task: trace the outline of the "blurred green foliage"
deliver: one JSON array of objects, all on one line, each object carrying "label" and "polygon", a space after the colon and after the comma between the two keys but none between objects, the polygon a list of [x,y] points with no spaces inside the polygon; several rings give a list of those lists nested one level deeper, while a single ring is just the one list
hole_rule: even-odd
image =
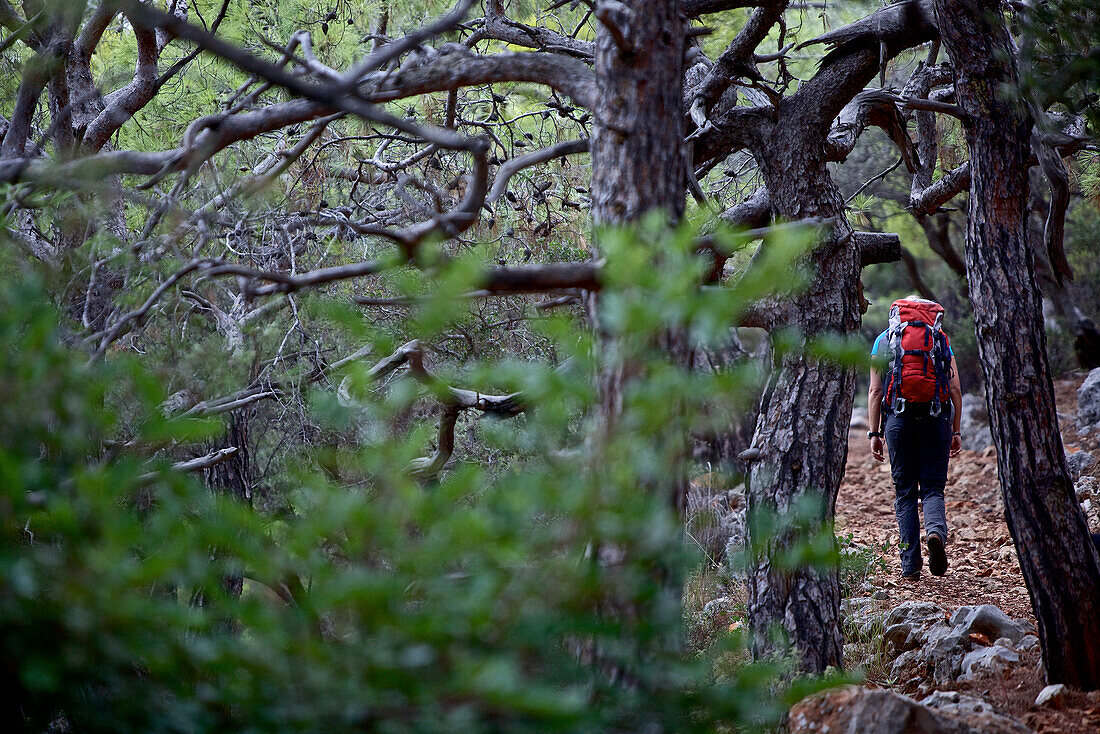
[{"label": "blurred green foliage", "polygon": [[[214,436],[220,424],[163,415],[164,384],[130,356],[89,362],[40,274],[20,264],[4,243],[0,299],[0,649],[8,721],[25,731],[197,732],[206,731],[705,731],[770,727],[788,704],[823,682],[779,683],[782,665],[746,665],[737,634],[725,635],[705,654],[687,655],[683,646],[682,581],[698,560],[689,549],[666,492],[683,466],[686,435],[741,408],[755,370],[710,375],[671,364],[655,345],[672,328],[701,344],[718,339],[746,304],[793,280],[789,272],[810,239],[798,233],[770,238],[768,254],[741,289],[700,289],[691,227],[670,233],[652,222],[636,233],[606,232],[608,287],[601,296],[604,335],[618,347],[598,350],[574,319],[546,319],[538,327],[562,357],[561,365],[501,360],[465,368],[476,389],[522,391],[531,410],[485,438],[511,460],[498,468],[460,463],[431,482],[417,483],[403,469],[422,452],[428,430],[394,433],[388,421],[439,390],[400,378],[384,390],[371,386],[361,361],[344,368],[357,388],[341,403],[329,387],[315,387],[310,402],[319,422],[334,429],[283,463],[284,500],[272,512],[211,491],[152,455]],[[439,288],[415,309],[414,328],[427,336],[463,315],[452,296],[472,287],[475,270],[460,260],[440,267]],[[621,417],[602,433],[594,379],[611,360],[631,363]],[[394,342],[341,313],[339,297],[307,306],[331,331],[354,330],[384,354]]]}]

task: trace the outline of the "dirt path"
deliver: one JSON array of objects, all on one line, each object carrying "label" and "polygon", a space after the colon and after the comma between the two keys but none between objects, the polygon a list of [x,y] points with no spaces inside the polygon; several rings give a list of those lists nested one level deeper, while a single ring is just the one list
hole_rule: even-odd
[{"label": "dirt path", "polygon": [[950,566],[947,575],[937,578],[927,572],[927,553],[921,543],[926,566],[919,583],[900,582],[900,563],[897,552],[899,537],[893,506],[894,491],[888,462],[880,463],[872,458],[864,431],[852,431],[849,440],[849,454],[845,478],[838,497],[837,508],[838,534],[852,533],[856,545],[879,548],[888,543],[884,553],[889,570],[874,579],[874,586],[885,590],[890,607],[906,600],[928,600],[949,609],[981,603],[992,603],[1012,617],[1032,619],[1030,603],[1005,521],[996,472],[996,459],[992,448],[980,453],[965,450],[951,462],[945,498],[950,532],[948,551]]},{"label": "dirt path", "polygon": [[[927,573],[927,552],[921,544],[926,563],[920,582],[914,584],[901,582],[897,547],[899,536],[893,509],[894,492],[888,463],[873,460],[864,427],[850,432],[846,474],[837,499],[838,535],[851,533],[857,545],[876,548],[890,544],[884,555],[889,570],[873,579],[875,587],[884,590],[891,606],[906,600],[928,600],[949,609],[983,603],[995,604],[1012,617],[1034,620],[1028,596],[1005,520],[996,469],[996,458],[992,446],[980,452],[965,451],[951,461],[945,498],[950,536],[947,550],[951,567],[945,577],[937,578]],[[1073,374],[1056,381],[1056,397],[1067,453],[1087,450],[1100,457],[1096,432],[1080,437],[1076,425],[1076,392],[1085,375]],[[1100,462],[1087,473],[1097,474]]]},{"label": "dirt path", "polygon": [[[931,601],[950,611],[962,606],[989,603],[997,606],[1012,618],[1035,622],[1014,549],[1005,521],[996,470],[996,457],[992,447],[980,452],[966,451],[951,461],[945,496],[950,534],[948,549],[950,568],[943,578],[932,577],[927,571],[927,554],[922,544],[926,565],[919,583],[900,582],[900,564],[897,553],[899,537],[893,507],[894,492],[888,463],[874,461],[863,427],[851,431],[846,474],[839,492],[837,504],[838,535],[852,534],[855,545],[877,549],[883,556],[887,570],[876,574],[870,581],[887,609],[907,600]],[[1023,663],[1002,678],[946,687],[972,692],[992,702],[1001,710],[1014,715],[1038,732],[1100,732],[1100,691],[1086,695],[1077,692],[1062,710],[1035,709],[1033,702],[1044,683],[1037,650],[1021,656]],[[1086,449],[1100,459],[1100,442],[1095,432],[1079,436],[1075,420],[1076,392],[1085,375],[1073,374],[1056,381],[1056,397],[1067,454]],[[1100,477],[1100,461],[1085,473]]]}]

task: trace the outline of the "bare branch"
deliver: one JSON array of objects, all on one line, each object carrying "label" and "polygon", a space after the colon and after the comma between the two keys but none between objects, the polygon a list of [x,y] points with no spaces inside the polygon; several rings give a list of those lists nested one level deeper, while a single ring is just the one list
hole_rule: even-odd
[{"label": "bare branch", "polygon": [[591,291],[597,291],[601,289],[600,274],[603,262],[588,262],[554,263],[540,265],[501,267],[489,269],[480,285],[485,291],[498,294],[535,293],[570,289],[579,289]]},{"label": "bare branch", "polygon": [[149,29],[135,23],[133,27],[137,46],[137,60],[133,78],[130,83],[107,96],[104,101],[104,109],[88,127],[83,138],[83,143],[94,151],[102,148],[112,134],[116,131],[138,111],[152,100],[160,88],[157,84],[158,72],[158,61],[161,51],[157,43],[156,34]]},{"label": "bare branch", "polygon": [[570,97],[577,105],[590,109],[595,107],[597,93],[594,72],[582,61],[558,54],[544,53],[504,53],[489,55],[472,54],[452,44],[426,64],[391,74],[380,74],[366,79],[361,86],[362,94],[372,102],[387,102],[414,95],[492,83],[517,81],[545,84]]},{"label": "bare branch", "polygon": [[91,359],[96,360],[103,356],[108,346],[136,325],[140,325],[144,320],[153,306],[159,301],[161,297],[181,279],[197,269],[208,266],[212,261],[208,257],[190,261],[160,284],[139,308],[120,317],[113,327],[100,334],[96,334],[89,338],[99,338],[99,343]]},{"label": "bare branch", "polygon": [[432,24],[407,35],[398,40],[382,46],[348,72],[339,90],[343,93],[350,92],[366,74],[382,67],[390,60],[398,57],[429,39],[452,30],[460,24],[473,4],[473,0],[459,0],[452,11]]},{"label": "bare branch", "polygon": [[250,387],[227,396],[200,402],[196,404],[182,414],[182,417],[187,417],[203,415],[214,415],[232,411],[261,400],[277,397],[279,393],[275,390],[262,387]]},{"label": "bare branch", "polygon": [[735,226],[743,226],[759,228],[767,225],[772,213],[770,194],[765,186],[760,186],[745,200],[725,210],[720,216],[722,220]]},{"label": "bare branch", "polygon": [[490,13],[486,16],[484,25],[477,32],[478,38],[489,38],[506,42],[513,45],[536,49],[540,51],[558,53],[585,60],[593,59],[594,55],[594,43],[587,41],[581,41],[564,34],[546,28],[526,26],[501,15]]},{"label": "bare branch", "polygon": [[[169,468],[173,471],[184,472],[198,471],[209,468],[225,461],[235,456],[240,450],[236,447],[226,447],[205,455],[189,460],[175,463]],[[162,475],[161,472],[150,472],[137,477],[137,483],[144,484],[153,481]]]},{"label": "bare branch", "polygon": [[434,478],[442,470],[453,454],[455,440],[454,435],[455,423],[462,410],[455,406],[444,406],[440,421],[436,450],[432,455],[415,459],[411,461],[406,469],[411,476],[423,480]]},{"label": "bare branch", "polygon": [[885,62],[907,48],[938,38],[930,0],[906,0],[881,9],[856,22],[801,44],[799,48],[822,42],[834,47],[820,62],[820,71],[802,86],[791,98],[791,104],[799,110],[794,117],[809,128],[830,124],[840,113],[847,102],[870,81]]},{"label": "bare branch", "polygon": [[969,188],[970,182],[970,164],[968,160],[954,169],[946,173],[939,179],[924,189],[918,192],[912,192],[910,196],[909,208],[913,213],[926,215],[934,213],[956,195]]},{"label": "bare branch", "polygon": [[308,287],[380,273],[391,265],[385,261],[375,260],[317,269],[298,275],[291,275],[281,271],[262,270],[241,265],[221,262],[209,268],[207,274],[211,276],[238,276],[247,280],[266,281],[270,285],[260,286],[247,286],[246,290],[253,295],[263,295],[294,292]]},{"label": "bare branch", "polygon": [[161,29],[173,36],[190,41],[249,72],[324,108],[321,114],[331,114],[340,110],[368,119],[423,138],[429,142],[447,149],[469,149],[471,141],[450,131],[427,125],[415,125],[390,115],[358,97],[352,96],[338,85],[312,83],[290,73],[278,66],[246,52],[226,41],[169,14],[144,5],[134,0],[126,3],[127,12],[133,22]]},{"label": "bare branch", "polygon": [[896,162],[879,173],[873,176],[865,182],[844,201],[845,205],[848,204],[870,186],[884,178],[899,167],[905,158],[900,156]]},{"label": "bare branch", "polygon": [[900,96],[896,98],[900,104],[905,108],[913,110],[922,110],[942,113],[950,115],[964,121],[967,117],[966,113],[957,105],[916,97],[908,97]]},{"label": "bare branch", "polygon": [[861,259],[861,267],[867,267],[868,265],[895,262],[903,257],[899,234],[893,233],[885,233],[856,231],[852,234]]},{"label": "bare branch", "polygon": [[745,25],[718,58],[696,92],[696,96],[702,98],[706,107],[710,108],[736,78],[745,78],[759,82],[765,80],[756,68],[753,57],[755,49],[766,37],[771,27],[780,20],[787,5],[787,0],[765,0],[753,13]]},{"label": "bare branch", "polygon": [[917,170],[917,155],[915,147],[907,132],[906,120],[896,106],[897,96],[885,90],[877,89],[868,89],[859,93],[845,106],[831,128],[826,144],[828,159],[834,161],[844,161],[867,126],[877,126],[883,129],[899,149],[904,163],[911,173]]},{"label": "bare branch", "polygon": [[486,199],[487,204],[492,205],[506,192],[508,183],[512,176],[522,169],[543,163],[553,159],[567,155],[588,152],[589,148],[589,141],[586,137],[578,140],[564,141],[548,147],[517,158],[512,158],[500,167],[492,188]]},{"label": "bare branch", "polygon": [[1059,286],[1074,279],[1073,271],[1064,253],[1064,240],[1065,218],[1070,198],[1068,174],[1061,157],[1053,146],[1044,142],[1043,137],[1038,130],[1033,130],[1031,142],[1032,153],[1037,157],[1040,167],[1050,186],[1051,198],[1044,229],[1043,241],[1050,261],[1052,271]]},{"label": "bare branch", "polygon": [[799,45],[799,49],[818,44],[828,44],[832,49],[819,63],[823,69],[841,58],[860,50],[873,50],[878,57],[882,46],[886,45],[883,62],[903,50],[938,38],[938,31],[935,25],[931,0],[904,0],[887,6],[868,16],[840,28],[827,32]]}]

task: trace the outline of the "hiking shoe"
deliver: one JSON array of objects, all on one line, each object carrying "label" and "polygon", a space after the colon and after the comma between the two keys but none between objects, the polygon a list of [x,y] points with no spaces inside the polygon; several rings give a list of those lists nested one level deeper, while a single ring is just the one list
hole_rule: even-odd
[{"label": "hiking shoe", "polygon": [[919,582],[920,578],[920,573],[919,572],[912,574],[901,574],[901,581],[908,583],[912,583]]},{"label": "hiking shoe", "polygon": [[927,547],[929,555],[929,569],[933,576],[943,576],[948,568],[948,562],[945,550],[944,541],[938,534],[933,533],[928,535],[927,542]]}]

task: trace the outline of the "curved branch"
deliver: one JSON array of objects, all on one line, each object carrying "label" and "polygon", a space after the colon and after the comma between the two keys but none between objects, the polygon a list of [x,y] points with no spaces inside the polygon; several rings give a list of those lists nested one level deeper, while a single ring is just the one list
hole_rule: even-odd
[{"label": "curved branch", "polygon": [[594,44],[589,41],[582,41],[561,33],[545,28],[526,26],[501,15],[491,14],[485,18],[484,25],[478,29],[478,37],[502,41],[513,45],[536,49],[540,51],[558,53],[585,60],[591,60],[594,56]]},{"label": "curved branch", "polygon": [[902,159],[910,173],[916,173],[919,160],[917,151],[908,134],[905,119],[896,105],[897,95],[880,89],[868,89],[859,93],[844,108],[833,124],[826,142],[826,152],[829,160],[843,162],[854,147],[859,137],[868,125],[882,128],[899,149]]},{"label": "curved branch", "polygon": [[390,61],[411,50],[427,40],[452,30],[460,24],[473,4],[474,0],[459,0],[452,11],[431,24],[406,35],[373,51],[371,55],[355,66],[345,77],[345,81],[340,90],[342,92],[350,92],[365,74],[381,68]]},{"label": "curved branch", "polygon": [[829,124],[838,116],[847,102],[871,80],[883,64],[904,50],[938,38],[930,0],[905,0],[884,8],[860,20],[801,44],[799,48],[821,43],[829,44],[834,48],[821,60],[819,72],[802,86],[785,104],[785,109],[797,108],[798,124],[813,129]]},{"label": "curved branch", "polygon": [[594,71],[582,61],[558,54],[529,52],[515,52],[486,55],[478,55],[463,51],[456,45],[452,44],[426,64],[391,74],[368,78],[361,87],[365,97],[373,102],[388,102],[414,95],[499,82],[531,82],[544,84],[570,97],[577,105],[590,109],[594,109],[597,94]]},{"label": "curved branch", "polygon": [[457,419],[462,410],[455,406],[445,406],[441,414],[436,450],[432,455],[415,459],[409,463],[407,470],[411,476],[423,480],[433,478],[441,471],[452,456],[455,442],[454,431]]},{"label": "curved branch", "polygon": [[159,301],[161,297],[181,279],[193,271],[209,265],[212,261],[206,258],[200,258],[189,262],[159,285],[139,308],[124,315],[111,328],[100,334],[93,335],[93,337],[101,337],[98,345],[92,357],[93,361],[103,356],[108,346],[136,325],[142,323],[154,305]]},{"label": "curved branch", "polygon": [[760,186],[745,200],[725,210],[720,216],[722,220],[732,225],[756,228],[765,227],[769,221],[772,213],[770,193],[765,186]]},{"label": "curved branch", "polygon": [[1064,252],[1064,240],[1065,218],[1070,198],[1068,173],[1062,160],[1053,145],[1047,144],[1038,130],[1033,130],[1031,146],[1051,190],[1051,199],[1044,227],[1044,243],[1057,284],[1061,285],[1066,281],[1074,280],[1074,274]]},{"label": "curved branch", "polygon": [[713,64],[695,95],[703,99],[707,108],[711,107],[736,78],[746,78],[756,81],[763,81],[763,78],[756,69],[753,56],[755,49],[766,37],[771,27],[780,20],[789,0],[767,0],[758,7],[733,40]]},{"label": "curved branch", "polygon": [[934,21],[934,13],[931,0],[904,0],[885,7],[863,18],[845,26],[828,32],[800,44],[799,49],[818,44],[828,44],[832,50],[820,61],[820,68],[824,69],[836,61],[859,50],[873,50],[882,63],[906,48],[937,39],[939,34]]},{"label": "curved branch", "polygon": [[492,188],[486,200],[487,204],[492,205],[506,192],[509,180],[520,170],[563,156],[588,152],[589,148],[589,141],[586,137],[578,140],[564,141],[548,147],[508,161],[500,166]]},{"label": "curved branch", "polygon": [[[347,226],[360,234],[386,237],[399,246],[406,261],[416,258],[419,245],[430,236],[439,233],[451,238],[469,228],[477,219],[485,200],[488,179],[487,146],[483,141],[476,141],[481,145],[473,149],[474,167],[467,177],[467,191],[463,200],[451,210],[431,220],[415,224],[402,230],[395,230],[349,222],[332,222]],[[292,292],[305,288],[379,273],[393,264],[384,261],[374,260],[317,269],[296,276],[277,271],[265,271],[234,264],[221,263],[209,268],[208,274],[214,276],[236,275],[251,280],[268,281],[267,285],[248,288],[252,295],[267,295]]]},{"label": "curved branch", "polygon": [[915,214],[932,215],[956,195],[969,188],[970,184],[970,164],[968,160],[954,169],[944,174],[941,178],[919,192],[912,192],[910,196],[909,210]]},{"label": "curved branch", "polygon": [[[240,451],[236,446],[230,446],[190,460],[174,463],[169,468],[174,471],[183,472],[191,472],[206,469],[233,458]],[[163,474],[155,470],[141,475],[135,480],[141,485],[155,480]]]},{"label": "curved branch", "polygon": [[94,150],[102,148],[114,133],[138,111],[152,100],[160,88],[157,84],[158,72],[158,61],[161,51],[157,43],[156,33],[134,22],[133,26],[137,47],[137,59],[133,79],[125,86],[109,94],[104,100],[104,108],[88,127],[83,138],[83,144]]}]

